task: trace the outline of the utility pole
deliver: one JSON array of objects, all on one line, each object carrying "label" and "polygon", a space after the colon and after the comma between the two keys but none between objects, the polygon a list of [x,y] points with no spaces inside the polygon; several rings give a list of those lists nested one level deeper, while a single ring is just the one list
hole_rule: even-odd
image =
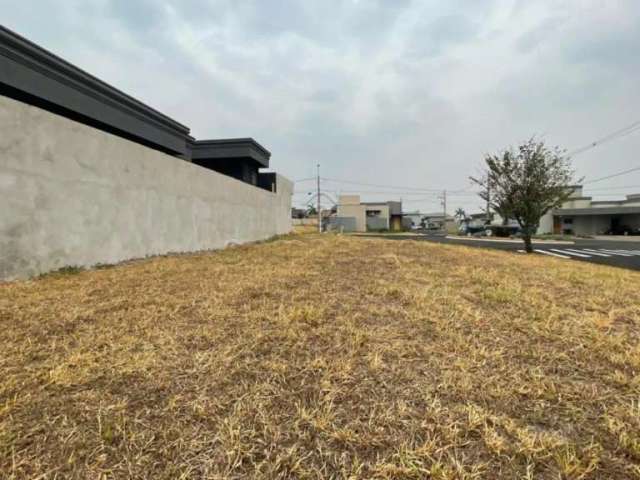
[{"label": "utility pole", "polygon": [[443,220],[443,229],[446,233],[447,213],[447,194],[446,190],[447,189],[443,190],[443,203],[442,201],[443,209],[443,215],[444,213]]},{"label": "utility pole", "polygon": [[491,184],[488,180],[487,185],[487,203],[486,207],[487,219],[487,224],[490,224],[491,222],[490,204],[491,198]]},{"label": "utility pole", "polygon": [[321,204],[320,181],[320,164],[317,164],[317,203],[318,225],[318,232],[322,234],[322,225],[321,208]]}]

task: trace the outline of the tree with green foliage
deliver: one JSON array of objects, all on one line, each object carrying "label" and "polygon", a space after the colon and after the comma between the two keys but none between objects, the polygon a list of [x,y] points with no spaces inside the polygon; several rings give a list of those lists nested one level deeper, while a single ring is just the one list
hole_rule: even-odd
[{"label": "tree with green foliage", "polygon": [[462,208],[457,208],[453,217],[457,219],[459,225],[467,225],[469,221],[469,219],[464,209]]},{"label": "tree with green foliage", "polygon": [[489,202],[490,206],[504,218],[512,218],[517,221],[521,229],[526,252],[533,252],[531,239],[538,229],[541,217],[549,211],[562,205],[572,193],[574,172],[571,167],[570,160],[559,147],[550,148],[545,146],[544,142],[532,138],[515,149],[509,148],[497,154],[485,156],[486,170],[480,178],[471,177],[472,182],[480,186],[485,195],[484,200]]}]

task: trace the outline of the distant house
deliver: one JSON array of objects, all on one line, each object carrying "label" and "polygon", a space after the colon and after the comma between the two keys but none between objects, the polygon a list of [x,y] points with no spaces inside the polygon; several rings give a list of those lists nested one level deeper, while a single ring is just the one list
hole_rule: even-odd
[{"label": "distant house", "polygon": [[409,212],[403,213],[403,217],[409,226],[422,226],[423,220],[425,215],[424,214],[417,211],[413,212]]},{"label": "distant house", "polygon": [[[640,232],[640,194],[631,194],[620,200],[593,201],[592,197],[584,196],[582,185],[570,186],[573,192],[569,198],[558,208],[551,210],[541,217],[537,233],[542,234],[597,235],[606,233],[623,235]],[[491,225],[518,225],[514,219],[508,219],[505,223],[499,215],[495,214],[492,217]],[[486,223],[486,213],[471,214],[471,224],[475,225],[482,222]]]},{"label": "distant house", "polygon": [[561,207],[550,211],[541,218],[538,231],[539,235],[548,233],[559,234],[592,235],[607,233],[620,234],[622,235],[640,230],[640,194],[631,194],[620,200],[594,201],[589,197],[583,195],[583,189],[581,185],[572,186],[573,194]]},{"label": "distant house", "polygon": [[252,185],[261,187],[271,191],[275,191],[275,175],[260,172],[259,169],[268,168],[271,153],[256,141],[250,138],[203,140],[195,140],[190,138],[187,144],[187,157],[193,163]]},{"label": "distant house", "polygon": [[291,218],[294,219],[300,219],[305,218],[309,215],[307,215],[307,210],[305,209],[300,208],[292,207],[291,212]]},{"label": "distant house", "polygon": [[373,202],[360,202],[360,195],[343,195],[339,197],[337,212],[334,222],[339,225],[346,231],[356,231],[360,232],[382,230],[390,230],[399,231],[403,229],[402,218],[402,205],[400,201]]},{"label": "distant house", "polygon": [[423,218],[424,227],[428,229],[444,229],[453,228],[455,225],[455,220],[453,216],[447,215],[446,218],[446,225],[445,220],[444,212],[433,212],[431,213],[424,213]]}]

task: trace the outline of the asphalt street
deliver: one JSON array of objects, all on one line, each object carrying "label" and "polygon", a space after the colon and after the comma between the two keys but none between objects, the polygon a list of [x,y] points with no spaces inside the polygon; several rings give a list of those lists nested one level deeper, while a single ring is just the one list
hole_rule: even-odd
[{"label": "asphalt street", "polygon": [[[571,243],[539,243],[534,241],[533,247],[536,255],[543,255],[567,261],[583,261],[636,270],[640,270],[640,236],[636,241],[614,240],[577,239]],[[483,238],[475,239],[461,237],[453,239],[439,233],[427,233],[419,235],[405,235],[397,234],[384,236],[386,238],[396,240],[413,240],[426,241],[456,245],[462,245],[480,248],[486,248],[510,251],[519,255],[525,255],[523,241],[513,241],[495,240]]]}]

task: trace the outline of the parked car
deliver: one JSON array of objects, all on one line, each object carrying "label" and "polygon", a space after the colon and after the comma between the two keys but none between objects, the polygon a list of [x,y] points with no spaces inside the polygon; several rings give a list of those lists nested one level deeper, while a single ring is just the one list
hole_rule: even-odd
[{"label": "parked car", "polygon": [[640,228],[633,228],[624,224],[623,226],[619,226],[611,228],[604,233],[607,235],[640,235]]},{"label": "parked car", "polygon": [[485,225],[464,224],[460,226],[459,231],[460,234],[470,236],[484,236],[491,235],[491,230]]}]

